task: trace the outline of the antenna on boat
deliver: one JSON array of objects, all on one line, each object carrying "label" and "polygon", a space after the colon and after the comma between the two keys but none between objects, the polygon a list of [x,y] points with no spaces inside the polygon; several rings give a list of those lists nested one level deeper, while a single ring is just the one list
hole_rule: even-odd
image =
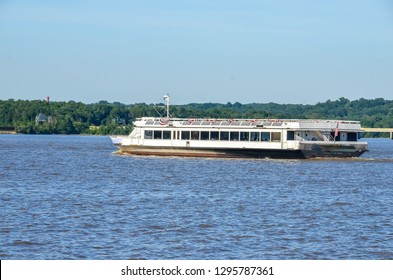
[{"label": "antenna on boat", "polygon": [[170,95],[168,94],[166,95],[164,95],[163,98],[166,102],[166,106],[167,116],[168,120],[170,117],[169,111]]}]

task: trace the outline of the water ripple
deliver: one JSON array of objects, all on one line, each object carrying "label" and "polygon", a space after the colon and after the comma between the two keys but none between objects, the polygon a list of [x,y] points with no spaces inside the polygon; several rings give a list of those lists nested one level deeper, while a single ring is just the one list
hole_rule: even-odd
[{"label": "water ripple", "polygon": [[370,152],[359,159],[271,160],[214,159],[117,156],[108,137],[0,135],[0,196],[1,200],[0,235],[0,258],[5,259],[393,259],[392,207],[393,191],[389,183],[393,180],[393,140],[370,139]]}]

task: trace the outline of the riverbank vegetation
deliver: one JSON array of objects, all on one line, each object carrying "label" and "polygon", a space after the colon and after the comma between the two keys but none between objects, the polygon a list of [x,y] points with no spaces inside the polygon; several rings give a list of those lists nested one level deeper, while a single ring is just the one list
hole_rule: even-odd
[{"label": "riverbank vegetation", "polygon": [[[166,115],[164,104],[150,104],[140,103],[128,105],[117,102],[113,103],[102,101],[92,104],[87,104],[72,101],[66,102],[50,102],[38,100],[0,100],[0,127],[6,129],[13,128],[17,133],[34,134],[95,134],[99,135],[116,134],[129,134],[132,128],[132,121],[136,118],[147,116],[154,116],[158,117]],[[184,105],[171,105],[171,117],[186,118],[242,118],[255,119],[259,118],[278,119],[298,118],[307,119],[323,119],[360,120],[363,127],[393,127],[393,101],[381,98],[373,99],[362,99],[351,101],[343,97],[335,101],[330,100],[312,105],[265,103],[242,104],[238,102],[222,104],[218,103],[195,103]]]}]

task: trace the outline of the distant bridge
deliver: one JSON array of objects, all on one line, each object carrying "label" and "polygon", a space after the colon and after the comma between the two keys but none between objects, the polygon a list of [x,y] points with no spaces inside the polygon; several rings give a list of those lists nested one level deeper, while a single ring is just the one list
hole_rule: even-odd
[{"label": "distant bridge", "polygon": [[363,131],[368,132],[375,132],[379,133],[381,132],[390,133],[390,137],[389,138],[393,140],[393,128],[363,128],[362,127]]}]

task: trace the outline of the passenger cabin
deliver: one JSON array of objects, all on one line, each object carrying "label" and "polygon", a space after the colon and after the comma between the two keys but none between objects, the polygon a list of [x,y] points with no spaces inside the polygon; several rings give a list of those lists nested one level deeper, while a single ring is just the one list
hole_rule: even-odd
[{"label": "passenger cabin", "polygon": [[354,121],[318,120],[229,120],[169,119],[143,118],[136,121],[134,130],[130,137],[146,140],[173,140],[196,141],[228,141],[233,142],[237,141],[244,142],[279,142],[302,141],[321,141],[328,142],[343,141],[356,142],[360,137],[359,133],[361,132],[360,122]]}]

